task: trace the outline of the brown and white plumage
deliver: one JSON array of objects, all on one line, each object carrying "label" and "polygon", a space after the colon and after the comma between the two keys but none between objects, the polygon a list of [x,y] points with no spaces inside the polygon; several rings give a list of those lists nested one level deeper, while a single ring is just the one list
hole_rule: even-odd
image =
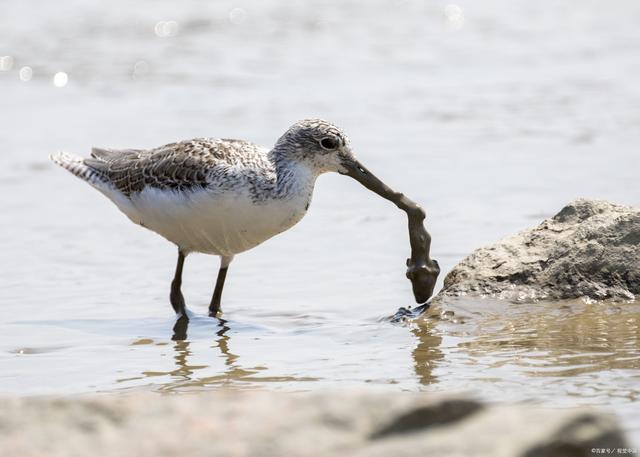
[{"label": "brown and white plumage", "polygon": [[302,218],[309,207],[316,178],[322,173],[330,171],[343,172],[343,161],[354,161],[347,138],[341,130],[331,123],[316,118],[297,122],[283,134],[271,150],[240,140],[201,138],[169,144],[152,149],[93,149],[90,158],[80,158],[61,152],[50,157],[53,161],[90,184],[108,197],[134,222],[161,235],[178,246],[181,256],[196,252],[219,255],[225,270],[234,255],[252,248],[292,226]]},{"label": "brown and white plumage", "polygon": [[191,140],[168,144],[150,150],[134,149],[114,149],[92,148],[91,158],[77,159],[63,153],[53,156],[53,161],[75,173],[88,173],[93,179],[112,186],[124,195],[129,196],[150,187],[183,191],[197,187],[205,187],[220,176],[233,175],[242,168],[267,170],[269,165],[264,149],[246,141],[226,139],[199,138]]},{"label": "brown and white plumage", "polygon": [[269,159],[267,150],[241,140],[200,138],[166,145],[148,150],[128,150],[92,149],[91,158],[79,159],[62,153],[52,157],[54,161],[94,186],[112,200],[132,221],[160,234],[177,245],[185,253],[196,251],[228,257],[251,248],[292,225],[302,216],[311,196],[313,180],[318,175],[303,168],[288,167],[289,172],[295,175],[297,191],[286,195],[277,193],[277,168]]}]

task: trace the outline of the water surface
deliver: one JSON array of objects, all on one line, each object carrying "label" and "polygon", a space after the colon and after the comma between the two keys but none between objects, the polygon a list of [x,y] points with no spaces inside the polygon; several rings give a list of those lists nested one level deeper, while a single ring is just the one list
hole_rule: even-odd
[{"label": "water surface", "polygon": [[[168,294],[177,252],[168,242],[131,224],[107,199],[47,161],[47,155],[60,149],[85,154],[91,146],[148,147],[196,136],[240,137],[269,146],[296,119],[317,115],[335,121],[347,131],[360,160],[387,182],[426,207],[434,254],[445,272],[475,248],[532,225],[580,195],[640,206],[640,87],[636,81],[640,68],[640,5],[636,2],[459,2],[459,11],[443,2],[377,1],[307,2],[290,6],[273,1],[211,2],[19,2],[3,2],[5,21],[0,29],[0,55],[13,55],[13,67],[0,73],[0,149],[4,165],[0,169],[0,278],[0,393],[22,395],[128,391],[134,389],[180,392],[221,388],[304,390],[348,387],[436,391],[464,390],[491,401],[529,401],[551,406],[598,405],[618,413],[636,441],[640,442],[638,389],[640,373],[637,304],[583,304],[516,305],[482,300],[448,304],[455,317],[392,325],[386,318],[413,301],[403,264],[409,251],[404,214],[347,178],[325,175],[319,179],[310,212],[298,226],[233,261],[224,295],[224,323],[204,317],[217,271],[217,259],[193,255],[186,262],[184,293],[194,315],[183,339],[177,342]],[[51,80],[57,71],[69,74],[65,87],[55,87]],[[20,81],[19,69],[32,67],[32,80]],[[162,21],[175,21],[164,38]]]}]

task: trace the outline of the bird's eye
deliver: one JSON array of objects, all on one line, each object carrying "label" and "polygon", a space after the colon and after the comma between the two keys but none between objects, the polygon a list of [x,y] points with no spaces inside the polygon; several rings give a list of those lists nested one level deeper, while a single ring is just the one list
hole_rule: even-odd
[{"label": "bird's eye", "polygon": [[320,145],[325,149],[329,150],[336,149],[339,145],[339,141],[333,138],[327,137],[328,138],[324,138],[320,141]]}]

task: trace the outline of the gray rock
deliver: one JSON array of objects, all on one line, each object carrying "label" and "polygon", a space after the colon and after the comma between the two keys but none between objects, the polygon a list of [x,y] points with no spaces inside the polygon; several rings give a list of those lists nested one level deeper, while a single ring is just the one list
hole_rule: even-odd
[{"label": "gray rock", "polygon": [[69,399],[33,398],[0,400],[0,455],[28,457],[72,457],[89,455],[99,457],[227,456],[293,457],[298,456],[426,456],[430,455],[463,456],[590,456],[593,448],[624,448],[628,446],[614,418],[586,409],[543,409],[529,405],[509,406],[488,406],[462,397],[412,393],[318,393],[294,394],[266,392],[217,391],[195,395],[167,396],[148,393],[100,396],[95,398]]},{"label": "gray rock", "polygon": [[569,204],[553,217],[544,221],[537,227],[520,232],[491,246],[478,249],[462,261],[445,277],[443,289],[434,300],[436,304],[452,297],[466,296],[485,296],[516,301],[533,301],[541,299],[573,299],[578,298],[624,300],[633,300],[640,291],[640,209],[599,201],[580,199]]}]

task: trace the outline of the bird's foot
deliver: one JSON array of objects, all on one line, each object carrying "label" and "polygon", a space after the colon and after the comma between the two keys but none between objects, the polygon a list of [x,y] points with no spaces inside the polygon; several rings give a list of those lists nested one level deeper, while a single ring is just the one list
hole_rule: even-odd
[{"label": "bird's foot", "polygon": [[209,317],[217,317],[221,314],[221,310],[220,303],[214,302],[212,302],[209,307]]}]

